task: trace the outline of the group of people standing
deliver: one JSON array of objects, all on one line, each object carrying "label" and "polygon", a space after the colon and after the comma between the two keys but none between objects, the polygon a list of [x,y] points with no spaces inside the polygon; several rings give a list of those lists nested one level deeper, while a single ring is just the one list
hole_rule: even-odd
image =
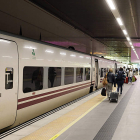
[{"label": "group of people standing", "polygon": [[[124,81],[126,77],[126,73],[124,71],[122,67],[120,67],[119,72],[118,70],[116,74],[114,74],[112,68],[110,68],[108,74],[107,72],[102,82],[104,87],[106,87],[107,96],[109,97],[111,95],[109,95],[112,91],[112,90],[113,84],[115,88],[116,86],[116,82],[117,84],[117,91],[119,94],[119,88],[120,90],[120,96],[122,93],[122,88]],[[131,69],[128,73],[130,83],[131,82],[132,82],[133,73]]]}]

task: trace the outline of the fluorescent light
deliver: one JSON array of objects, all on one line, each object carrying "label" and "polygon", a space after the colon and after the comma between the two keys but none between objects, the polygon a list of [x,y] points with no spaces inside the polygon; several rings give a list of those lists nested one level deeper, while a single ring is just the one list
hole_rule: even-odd
[{"label": "fluorescent light", "polygon": [[66,53],[62,52],[60,52],[60,55],[66,55]]},{"label": "fluorescent light", "polygon": [[130,41],[130,39],[131,38],[127,37],[127,40]]},{"label": "fluorescent light", "polygon": [[0,39],[0,42],[10,43],[11,42],[3,39]]},{"label": "fluorescent light", "polygon": [[131,44],[133,43],[129,42],[130,45],[133,45]]},{"label": "fluorescent light", "polygon": [[123,25],[122,20],[119,18],[117,18],[117,20],[119,24],[119,25]]},{"label": "fluorescent light", "polygon": [[132,45],[131,48],[134,48]]},{"label": "fluorescent light", "polygon": [[79,56],[81,58],[85,58],[83,56]]},{"label": "fluorescent light", "polygon": [[55,53],[54,52],[50,50],[46,50],[45,52],[51,53]]},{"label": "fluorescent light", "polygon": [[123,30],[123,32],[126,36],[127,35],[127,31],[125,30]]},{"label": "fluorescent light", "polygon": [[108,4],[111,10],[115,10],[116,9],[114,4],[112,0],[106,0],[106,1]]}]

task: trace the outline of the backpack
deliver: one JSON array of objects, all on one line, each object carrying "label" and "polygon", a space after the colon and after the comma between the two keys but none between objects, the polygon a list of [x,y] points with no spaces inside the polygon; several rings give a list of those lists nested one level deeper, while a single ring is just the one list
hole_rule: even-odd
[{"label": "backpack", "polygon": [[118,71],[117,80],[119,81],[123,80],[123,73],[120,71]]},{"label": "backpack", "polygon": [[112,83],[113,82],[112,73],[109,72],[107,75],[107,81],[108,83]]}]

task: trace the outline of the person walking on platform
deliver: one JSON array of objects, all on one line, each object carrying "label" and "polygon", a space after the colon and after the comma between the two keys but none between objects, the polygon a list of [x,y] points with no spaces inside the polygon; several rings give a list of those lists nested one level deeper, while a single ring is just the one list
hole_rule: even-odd
[{"label": "person walking on platform", "polygon": [[129,77],[129,82],[133,83],[132,82],[133,73],[131,69],[128,75]]},{"label": "person walking on platform", "polygon": [[124,74],[123,68],[120,68],[118,72],[116,78],[118,88],[117,86],[117,92],[119,92],[119,87],[121,91],[120,90],[120,94],[122,94],[122,87],[124,82],[125,76],[125,72]]},{"label": "person walking on platform", "polygon": [[107,83],[108,85],[107,78],[107,73],[106,73],[102,82],[104,88],[105,87],[107,90]]},{"label": "person walking on platform", "polygon": [[108,98],[110,98],[110,94],[112,91],[113,83],[115,88],[116,86],[115,74],[113,74],[113,71],[110,67],[108,74],[107,75],[107,80],[108,82],[107,87],[107,91],[106,89]]}]

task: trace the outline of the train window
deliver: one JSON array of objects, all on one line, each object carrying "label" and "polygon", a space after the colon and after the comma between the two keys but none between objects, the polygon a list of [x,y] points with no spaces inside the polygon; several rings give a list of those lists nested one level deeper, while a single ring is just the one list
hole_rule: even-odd
[{"label": "train window", "polygon": [[48,88],[56,87],[61,85],[61,67],[49,67],[48,72],[48,82],[49,80],[48,84]]},{"label": "train window", "polygon": [[86,80],[90,80],[90,68],[85,68],[85,73],[84,78],[85,82]]},{"label": "train window", "polygon": [[100,78],[101,77],[105,76],[104,75],[104,68],[101,68]]},{"label": "train window", "polygon": [[43,88],[43,67],[32,67],[26,66],[25,68],[24,66],[23,73],[23,92],[25,93],[33,91],[42,90]]},{"label": "train window", "polygon": [[65,85],[70,84],[72,84],[74,81],[74,68],[72,68],[66,67],[65,70],[65,77],[64,81]]},{"label": "train window", "polygon": [[5,89],[12,89],[13,87],[13,68],[9,67],[8,66],[5,70]]},{"label": "train window", "polygon": [[104,75],[102,76],[105,76],[107,72],[105,67],[104,70]]},{"label": "train window", "polygon": [[109,68],[107,68],[107,72],[109,72]]},{"label": "train window", "polygon": [[76,68],[76,82],[79,82],[83,81],[83,68]]}]

